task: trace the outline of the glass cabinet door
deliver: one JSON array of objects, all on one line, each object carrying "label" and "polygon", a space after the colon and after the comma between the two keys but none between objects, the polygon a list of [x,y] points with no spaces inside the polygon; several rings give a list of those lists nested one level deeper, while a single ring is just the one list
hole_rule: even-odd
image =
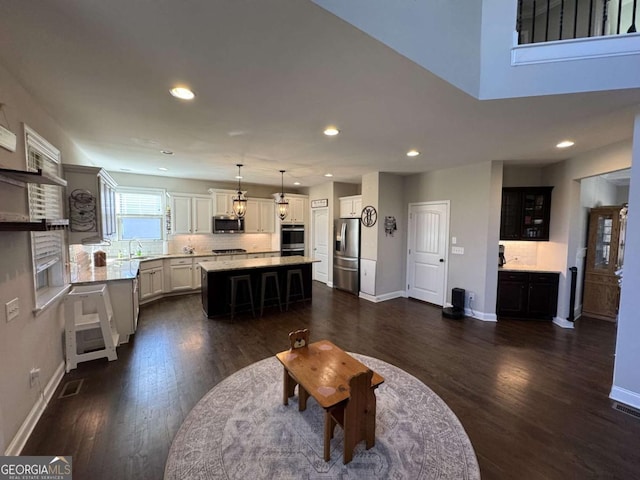
[{"label": "glass cabinet door", "polygon": [[595,246],[594,268],[601,269],[608,269],[611,261],[611,246],[613,222],[613,216],[610,214],[598,214],[596,221],[596,233]]}]

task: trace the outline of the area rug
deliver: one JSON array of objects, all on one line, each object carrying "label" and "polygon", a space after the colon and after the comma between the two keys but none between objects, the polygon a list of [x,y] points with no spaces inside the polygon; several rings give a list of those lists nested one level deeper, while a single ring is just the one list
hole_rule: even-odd
[{"label": "area rug", "polygon": [[385,378],[385,382],[377,389],[376,445],[367,451],[363,441],[355,448],[352,462],[344,466],[342,455],[342,430],[337,426],[331,445],[331,461],[323,461],[323,439],[324,411],[311,397],[304,412],[298,412],[297,395],[290,399],[288,407],[282,404],[282,384],[283,368],[275,357],[265,359],[242,369],[221,382],[206,394],[190,412],[174,438],[165,467],[165,480],[218,479],[318,479],[395,479],[400,480],[435,479],[480,479],[479,467],[471,442],[456,416],[434,392],[413,376],[386,362],[359,354],[352,355]]}]

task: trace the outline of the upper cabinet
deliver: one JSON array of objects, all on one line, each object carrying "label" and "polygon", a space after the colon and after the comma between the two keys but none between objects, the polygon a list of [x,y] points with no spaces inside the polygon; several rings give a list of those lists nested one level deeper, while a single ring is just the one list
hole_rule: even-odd
[{"label": "upper cabinet", "polygon": [[247,202],[247,210],[245,216],[245,233],[275,233],[275,205],[273,201],[268,199],[249,199]]},{"label": "upper cabinet", "polygon": [[63,165],[64,175],[67,181],[67,193],[69,220],[69,244],[88,243],[98,243],[109,239],[116,233],[115,199],[115,189],[117,185],[111,176],[103,168],[74,165]]},{"label": "upper cabinet", "polygon": [[362,195],[352,196],[342,197],[339,199],[340,203],[340,218],[360,218],[362,210]]},{"label": "upper cabinet", "polygon": [[550,210],[551,206],[551,192],[553,187],[510,187],[502,189],[502,200],[500,234],[500,240],[549,241]]},{"label": "upper cabinet", "polygon": [[[289,224],[306,224],[308,205],[308,198],[306,195],[286,194],[286,198],[289,202],[288,215],[282,221],[282,223]],[[279,199],[279,194],[274,194],[274,198]]]},{"label": "upper cabinet", "polygon": [[215,215],[233,215],[233,198],[237,192],[229,190],[220,190],[210,189],[209,192],[211,193],[213,201],[213,207]]},{"label": "upper cabinet", "polygon": [[175,193],[171,193],[171,234],[206,234],[212,232],[211,220],[213,213],[213,202],[211,197],[207,195],[195,195]]}]

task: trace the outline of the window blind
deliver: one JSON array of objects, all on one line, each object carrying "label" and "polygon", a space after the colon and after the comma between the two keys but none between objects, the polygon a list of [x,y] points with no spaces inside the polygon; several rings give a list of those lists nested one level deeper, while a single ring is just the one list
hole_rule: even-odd
[{"label": "window blind", "polygon": [[116,210],[116,214],[122,215],[158,216],[163,214],[163,195],[161,191],[144,193],[136,192],[118,191]]},{"label": "window blind", "polygon": [[40,273],[61,260],[61,254],[63,246],[62,231],[48,231],[46,232],[32,232],[32,239],[34,262],[36,273]]}]

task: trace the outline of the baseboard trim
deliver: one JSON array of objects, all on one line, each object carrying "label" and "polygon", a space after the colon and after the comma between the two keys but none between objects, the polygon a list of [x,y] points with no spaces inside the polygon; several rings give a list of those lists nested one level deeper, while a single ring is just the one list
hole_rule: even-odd
[{"label": "baseboard trim", "polygon": [[574,322],[572,322],[563,318],[559,317],[554,317],[552,322],[562,328],[569,329],[573,329],[574,327]]},{"label": "baseboard trim", "polygon": [[333,282],[331,281],[329,281],[326,283],[327,287],[332,288],[333,288]]},{"label": "baseboard trim", "polygon": [[4,454],[7,456],[18,456],[21,452],[48,404],[61,381],[65,372],[65,362],[63,361],[58,367],[44,389],[44,399],[40,395],[15,436],[8,446]]},{"label": "baseboard trim", "polygon": [[397,292],[392,292],[384,294],[377,296],[371,295],[363,292],[359,292],[359,297],[372,302],[377,303],[397,298],[406,296],[405,291],[395,291]]},{"label": "baseboard trim", "polygon": [[629,406],[640,410],[640,394],[620,387],[613,386],[610,393],[609,398]]},{"label": "baseboard trim", "polygon": [[465,308],[465,316],[471,317],[482,321],[489,322],[497,322],[497,318],[496,314],[492,314],[473,310],[473,311],[469,308]]}]

